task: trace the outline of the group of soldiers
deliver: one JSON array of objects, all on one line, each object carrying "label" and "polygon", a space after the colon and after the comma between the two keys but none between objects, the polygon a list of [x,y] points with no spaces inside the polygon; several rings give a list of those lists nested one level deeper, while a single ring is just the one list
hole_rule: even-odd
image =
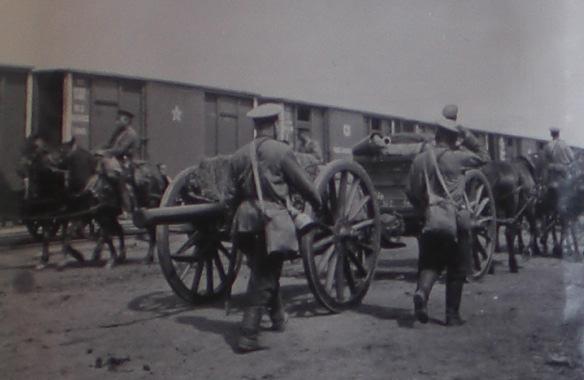
[{"label": "group of soldiers", "polygon": [[[297,244],[286,247],[272,242],[295,241],[295,227],[287,210],[287,200],[292,189],[301,193],[317,212],[321,207],[321,200],[316,190],[295,158],[292,149],[286,144],[276,140],[278,118],[282,108],[276,104],[263,104],[247,114],[254,122],[256,136],[254,140],[237,151],[231,162],[231,174],[232,182],[225,200],[226,208],[234,212],[234,241],[247,256],[251,271],[238,348],[242,352],[254,351],[262,348],[258,338],[260,322],[264,311],[269,314],[274,330],[284,331],[287,319],[280,292],[279,280],[286,251],[297,249]],[[438,236],[421,236],[420,243],[419,280],[414,300],[416,318],[423,323],[428,321],[427,302],[432,286],[443,269],[447,270],[447,301],[446,324],[459,326],[462,322],[459,311],[463,284],[466,276],[468,252],[470,248],[470,229],[459,228],[458,239],[445,240]],[[485,161],[485,153],[470,132],[456,124],[457,108],[452,106],[447,106],[436,135],[435,152],[448,189],[458,202],[462,198],[464,171],[469,168],[481,166]],[[408,193],[415,207],[421,211],[427,206],[424,176],[425,168],[431,165],[429,156],[425,151],[415,159],[411,169]],[[288,218],[287,223],[266,224],[266,203],[274,214],[280,212]],[[446,190],[440,189],[435,174],[430,174],[430,184],[438,194]]]},{"label": "group of soldiers", "polygon": [[[280,291],[280,278],[286,254],[298,249],[295,227],[288,209],[289,198],[292,190],[301,194],[317,212],[322,206],[320,196],[295,157],[291,146],[277,140],[279,117],[283,107],[272,102],[253,108],[247,115],[254,122],[255,136],[253,140],[239,149],[232,157],[230,165],[230,180],[224,200],[225,208],[233,217],[233,241],[247,257],[251,272],[237,347],[240,352],[249,352],[264,348],[259,341],[260,322],[264,313],[269,315],[274,331],[284,331],[288,319]],[[429,320],[427,305],[433,285],[442,272],[446,270],[446,303],[445,322],[448,327],[464,324],[460,314],[460,305],[472,247],[471,232],[463,209],[464,173],[469,169],[481,167],[491,158],[472,133],[457,122],[458,106],[448,104],[443,110],[436,133],[434,146],[418,155],[411,165],[406,194],[415,208],[422,216],[429,206],[428,192],[451,198],[458,206],[456,216],[457,236],[451,237],[429,233],[420,233],[419,240],[418,280],[413,300],[415,318],[423,324]],[[122,163],[135,158],[139,142],[138,135],[131,125],[133,114],[121,110],[116,121],[117,129],[102,154]],[[572,151],[559,137],[559,132],[556,128],[551,130],[553,140],[544,148],[544,155],[560,169],[575,159]],[[311,140],[309,131],[299,131],[300,152],[311,153],[322,163],[322,153],[317,143]],[[119,191],[126,192],[126,187],[122,179]],[[279,220],[270,224],[270,219]]]}]

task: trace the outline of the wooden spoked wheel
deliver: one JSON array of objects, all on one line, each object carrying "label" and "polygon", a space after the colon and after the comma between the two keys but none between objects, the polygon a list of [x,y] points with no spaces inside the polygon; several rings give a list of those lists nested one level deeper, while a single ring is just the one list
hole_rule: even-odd
[{"label": "wooden spoked wheel", "polygon": [[[220,220],[211,220],[207,219],[189,224],[173,225],[158,225],[156,229],[156,237],[159,261],[165,278],[175,293],[184,300],[192,304],[199,304],[215,300],[225,295],[235,279],[241,263],[241,255],[233,250],[229,237],[229,232],[222,224]],[[161,201],[161,207],[201,203],[188,192],[188,179],[196,167],[192,167],[184,170],[175,177],[166,190]]]},{"label": "wooden spoked wheel", "polygon": [[471,170],[465,173],[465,191],[464,196],[466,207],[470,215],[471,237],[472,247],[470,261],[471,272],[468,277],[472,280],[477,280],[486,274],[492,264],[495,246],[496,228],[496,210],[495,203],[491,188],[486,178],[483,173],[477,170]]},{"label": "wooden spoked wheel", "polygon": [[378,203],[371,180],[363,168],[355,162],[346,160],[337,160],[330,163],[323,168],[316,180],[316,187],[323,201],[323,207],[316,216],[317,226],[301,237],[301,250],[305,270],[311,290],[320,304],[332,312],[340,312],[360,304],[366,294],[373,278],[380,249],[381,228]]}]

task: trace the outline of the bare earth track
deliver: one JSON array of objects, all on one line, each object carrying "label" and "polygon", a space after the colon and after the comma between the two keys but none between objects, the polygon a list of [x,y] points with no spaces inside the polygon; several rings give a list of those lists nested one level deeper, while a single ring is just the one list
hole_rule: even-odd
[{"label": "bare earth track", "polygon": [[[282,287],[292,317],[285,333],[262,332],[263,342],[269,349],[246,355],[235,355],[233,348],[241,315],[242,296],[248,276],[244,267],[235,284],[231,313],[226,317],[223,302],[194,308],[181,302],[170,290],[157,265],[146,266],[138,262],[148,245],[130,238],[129,263],[110,270],[97,266],[68,265],[62,271],[53,266],[41,271],[34,270],[39,247],[32,245],[0,249],[0,372],[2,379],[164,379],[508,379],[584,379],[584,269],[582,263],[543,257],[522,261],[519,275],[507,271],[505,254],[496,256],[498,273],[465,287],[462,312],[468,323],[459,329],[442,326],[444,310],[444,284],[438,283],[430,301],[431,323],[423,325],[413,321],[411,299],[415,286],[416,244],[408,239],[408,248],[382,252],[375,280],[362,305],[356,310],[337,315],[328,314],[316,304],[308,288],[300,262],[286,264]],[[91,243],[77,242],[77,246],[89,257]],[[60,259],[60,254],[53,254],[52,263]]]}]

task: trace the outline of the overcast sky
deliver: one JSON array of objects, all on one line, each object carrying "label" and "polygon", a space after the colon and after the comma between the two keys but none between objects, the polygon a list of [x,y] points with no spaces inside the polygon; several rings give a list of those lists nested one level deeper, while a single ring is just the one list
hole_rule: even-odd
[{"label": "overcast sky", "polygon": [[401,1],[385,0],[238,0],[0,0],[0,63],[32,65],[38,68],[68,68],[109,72],[193,83],[390,114],[430,121],[435,120],[446,103],[459,103],[461,120],[470,127],[547,138],[549,125],[560,126],[566,140],[584,147],[584,21],[584,0],[405,0]]}]

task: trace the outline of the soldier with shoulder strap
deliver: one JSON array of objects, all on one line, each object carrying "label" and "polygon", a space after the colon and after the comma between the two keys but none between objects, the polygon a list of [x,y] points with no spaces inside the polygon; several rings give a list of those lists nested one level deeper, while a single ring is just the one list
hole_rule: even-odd
[{"label": "soldier with shoulder strap", "polygon": [[[427,323],[428,319],[427,302],[434,284],[441,272],[446,268],[446,325],[459,325],[463,323],[459,313],[463,286],[467,271],[472,245],[468,220],[462,208],[464,193],[464,171],[481,166],[486,163],[476,151],[476,144],[470,144],[463,149],[459,147],[460,138],[464,139],[453,118],[446,117],[438,123],[439,127],[435,135],[436,146],[417,155],[412,164],[409,175],[407,190],[407,195],[414,207],[421,216],[425,216],[426,225],[418,238],[419,248],[418,275],[417,288],[413,299],[416,318],[423,323]],[[441,213],[440,207],[435,211],[439,214],[432,214],[432,207],[439,206],[441,201],[446,206]],[[456,211],[448,207],[453,204]]]},{"label": "soldier with shoulder strap", "polygon": [[132,212],[134,207],[133,185],[132,181],[133,169],[133,162],[137,158],[140,145],[140,140],[138,134],[132,126],[132,120],[134,116],[131,112],[119,109],[115,123],[116,128],[109,141],[102,150],[97,153],[103,157],[102,162],[107,176],[111,181],[115,182],[122,201],[122,208],[128,212]]},{"label": "soldier with shoulder strap", "polygon": [[298,249],[295,226],[287,209],[287,204],[291,187],[297,191],[316,208],[320,208],[321,202],[320,197],[314,186],[298,163],[290,147],[276,140],[276,127],[282,107],[276,104],[268,103],[255,108],[246,115],[254,120],[256,139],[242,147],[233,155],[230,166],[230,182],[224,200],[227,210],[234,213],[232,232],[234,244],[245,254],[251,271],[247,293],[247,300],[241,325],[241,334],[238,341],[238,349],[242,352],[254,351],[262,348],[259,342],[259,326],[263,312],[268,311],[274,330],[283,331],[287,320],[282,301],[279,282],[285,254]]}]

